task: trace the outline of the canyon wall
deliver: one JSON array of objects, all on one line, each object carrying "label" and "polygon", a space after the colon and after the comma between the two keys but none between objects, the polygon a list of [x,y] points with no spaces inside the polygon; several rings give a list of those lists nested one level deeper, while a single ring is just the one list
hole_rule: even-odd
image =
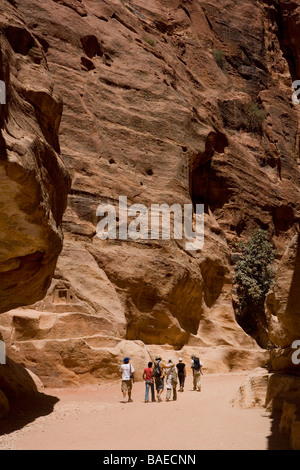
[{"label": "canyon wall", "polygon": [[30,304],[44,297],[50,284],[58,256],[62,248],[62,216],[67,203],[67,195],[69,187],[69,177],[64,164],[59,155],[58,131],[62,110],[62,100],[56,90],[48,68],[43,48],[30,31],[19,12],[5,1],[0,10],[1,43],[0,55],[0,77],[6,88],[6,103],[0,104],[0,191],[0,313],[25,304]]},{"label": "canyon wall", "polygon": [[[73,179],[63,220],[64,246],[46,296],[49,280],[36,273],[36,282],[24,277],[33,286],[37,283],[39,296],[7,304],[0,319],[1,330],[10,358],[27,366],[48,386],[76,385],[117,378],[120,361],[126,354],[131,357],[138,371],[158,352],[166,358],[182,356],[187,362],[192,352],[200,353],[207,372],[223,372],[265,366],[269,361],[269,353],[241,328],[236,319],[236,294],[233,282],[233,271],[237,258],[236,247],[240,240],[246,240],[257,227],[267,230],[277,250],[276,266],[287,266],[292,277],[293,268],[285,251],[294,249],[299,217],[299,108],[291,103],[292,85],[299,69],[298,20],[295,1],[269,1],[126,0],[15,0],[4,4],[1,16],[12,10],[32,39],[16,44],[20,34],[9,33],[18,63],[26,63],[39,52],[46,71],[40,76],[41,64],[34,59],[24,81],[26,107],[32,105],[39,127],[22,128],[21,135],[25,141],[32,132],[50,153],[45,163],[41,155],[42,174],[50,174],[53,182],[38,193],[52,201],[54,207],[41,235],[30,229],[36,241],[27,263],[42,265],[47,245],[52,257],[45,266],[52,274],[58,251],[50,245],[56,243],[63,206],[59,201],[65,195],[58,151]],[[109,203],[118,208],[119,196],[126,196],[129,204],[194,204],[204,204],[205,233],[204,248],[195,251],[186,249],[185,240],[100,240],[96,233],[98,204]],[[298,333],[289,327],[292,318],[285,320],[285,306],[278,307],[277,296],[284,303],[289,295],[282,291],[279,273],[276,285],[267,302],[266,319],[272,323],[272,330],[286,328],[293,336]],[[60,123],[61,102],[53,91],[63,98],[63,111]],[[10,254],[13,263],[21,254]],[[42,220],[34,213],[31,220]],[[42,77],[50,77],[46,85]]]},{"label": "canyon wall", "polygon": [[9,357],[3,362],[5,351],[2,340],[9,349],[10,343],[6,341],[8,329],[3,312],[41,300],[45,295],[50,285],[58,257],[62,249],[63,240],[62,227],[62,216],[67,204],[67,196],[70,186],[69,174],[59,154],[58,130],[62,112],[62,100],[55,88],[42,46],[30,30],[14,3],[5,1],[0,4],[0,69],[1,91],[0,118],[0,312],[3,316],[0,331],[1,347],[0,376],[0,417],[6,416],[9,408],[8,397],[34,393],[41,388],[41,383],[33,374]]}]

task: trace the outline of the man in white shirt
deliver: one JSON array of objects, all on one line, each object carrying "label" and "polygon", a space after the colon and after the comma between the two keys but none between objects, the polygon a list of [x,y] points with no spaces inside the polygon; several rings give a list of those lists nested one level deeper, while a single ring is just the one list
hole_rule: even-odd
[{"label": "man in white shirt", "polygon": [[123,394],[123,403],[127,402],[126,401],[126,396],[128,392],[128,402],[132,402],[131,396],[132,388],[132,384],[134,381],[134,371],[135,373],[134,367],[128,362],[130,362],[130,358],[126,357],[123,359],[123,363],[120,368],[120,371],[122,375],[122,381],[121,390]]}]

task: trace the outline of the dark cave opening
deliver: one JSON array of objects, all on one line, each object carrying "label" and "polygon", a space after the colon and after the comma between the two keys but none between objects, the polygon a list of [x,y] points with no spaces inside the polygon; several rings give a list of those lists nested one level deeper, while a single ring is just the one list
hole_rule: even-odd
[{"label": "dark cave opening", "polygon": [[215,151],[221,154],[224,153],[225,149],[228,145],[228,141],[226,137],[223,133],[218,131],[214,132],[210,132],[206,141],[205,151],[192,155],[190,162],[190,194],[194,210],[196,210],[196,204],[203,204],[205,213],[208,213],[208,208],[213,212],[217,209],[222,207],[229,199],[231,192],[226,180],[215,167],[213,163],[213,158]]}]

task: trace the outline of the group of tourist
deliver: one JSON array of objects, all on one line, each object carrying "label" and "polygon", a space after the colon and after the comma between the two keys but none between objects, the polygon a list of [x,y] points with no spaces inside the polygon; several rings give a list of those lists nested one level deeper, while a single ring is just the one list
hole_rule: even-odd
[{"label": "group of tourist", "polygon": [[[177,386],[179,386],[178,392],[184,392],[184,388],[186,376],[186,366],[181,357],[176,365],[170,358],[167,363],[163,362],[161,356],[156,356],[154,363],[150,361],[143,372],[143,379],[145,382],[145,403],[150,402],[150,393],[152,402],[156,401],[161,402],[164,389],[166,388],[166,401],[177,400]],[[122,375],[122,384],[121,388],[123,395],[123,402],[132,402],[132,386],[134,379],[135,370],[130,361],[130,357],[125,357],[119,371]],[[191,367],[193,375],[193,390],[201,391],[201,387],[202,361],[193,354],[191,357]],[[156,392],[157,401],[155,397]]]}]

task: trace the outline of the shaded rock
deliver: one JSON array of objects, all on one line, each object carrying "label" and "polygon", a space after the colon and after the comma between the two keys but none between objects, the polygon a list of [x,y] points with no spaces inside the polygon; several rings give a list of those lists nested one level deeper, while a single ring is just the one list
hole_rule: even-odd
[{"label": "shaded rock", "polygon": [[43,390],[43,386],[40,380],[33,372],[28,370],[21,365],[15,362],[11,359],[7,357],[7,363],[4,365],[0,365],[0,388],[5,394],[8,398],[13,397],[13,398],[25,396],[29,396],[39,392]]},{"label": "shaded rock", "polygon": [[298,288],[300,280],[300,248],[299,235],[297,235],[292,240],[282,259],[278,269],[273,290],[276,304],[276,308],[275,312],[278,318],[285,328],[293,335],[298,337],[300,336],[299,305],[299,293]]},{"label": "shaded rock", "polygon": [[289,403],[285,401],[283,404],[282,411],[281,419],[279,428],[281,433],[283,433],[289,435],[291,434],[291,427],[296,415],[297,407],[294,403]]},{"label": "shaded rock", "polygon": [[284,401],[291,403],[299,403],[300,397],[300,390],[299,386],[300,382],[300,377],[297,375],[292,375],[287,373],[281,372],[275,372],[270,374],[267,393],[266,402],[267,409],[274,411],[282,411]]},{"label": "shaded rock", "polygon": [[30,304],[44,297],[49,286],[62,245],[62,235],[61,226],[63,212],[66,206],[69,178],[67,171],[59,155],[58,132],[62,109],[62,102],[54,87],[41,46],[27,26],[16,8],[6,2],[5,10],[0,12],[0,28],[2,32],[0,44],[0,76],[6,84],[6,104],[1,106],[0,113],[1,145],[0,168],[0,221],[1,226],[0,245],[0,312],[26,304]]},{"label": "shaded rock", "polygon": [[299,450],[299,442],[300,402],[300,395],[299,391],[300,377],[299,375],[293,375],[282,372],[277,372],[270,375],[268,386],[266,401],[267,409],[274,413],[279,413],[281,417],[279,427],[281,433],[289,436],[291,449],[295,450]]},{"label": "shaded rock", "polygon": [[[62,248],[62,217],[66,205],[70,182],[69,175],[59,153],[58,131],[62,112],[62,101],[54,86],[48,67],[44,51],[48,42],[39,41],[29,29],[17,8],[15,2],[6,2],[0,9],[0,78],[5,82],[6,96],[5,104],[0,104],[0,306],[0,313],[22,305],[31,304],[45,296],[53,275],[58,257]],[[9,401],[15,409],[15,402],[37,393],[43,389],[43,385],[36,375],[22,366],[24,362],[20,359],[18,364],[6,355],[6,363],[0,365],[0,417],[5,418],[9,411]],[[4,318],[1,322],[1,337],[8,345],[11,339],[11,328]]]},{"label": "shaded rock", "polygon": [[292,424],[291,425],[291,432],[290,437],[291,449],[294,450],[300,450],[300,427],[299,412],[298,414],[298,420],[293,420]]},{"label": "shaded rock", "polygon": [[6,396],[3,392],[4,391],[0,390],[0,419],[6,418],[9,414],[10,409],[8,400]]},{"label": "shaded rock", "polygon": [[290,67],[293,78],[299,78],[300,74],[300,59],[299,55],[300,45],[298,31],[300,12],[299,5],[291,0],[280,0],[278,4],[280,9],[281,16],[283,24],[282,39],[282,45]]},{"label": "shaded rock", "polygon": [[299,235],[296,235],[292,240],[281,260],[278,268],[273,287],[269,293],[266,302],[266,308],[269,314],[269,335],[271,340],[278,348],[272,352],[271,361],[272,359],[272,366],[274,370],[293,369],[298,369],[292,358],[294,351],[292,347],[293,342],[299,338],[300,331],[298,314],[299,306],[299,300],[298,287],[300,279]]}]

